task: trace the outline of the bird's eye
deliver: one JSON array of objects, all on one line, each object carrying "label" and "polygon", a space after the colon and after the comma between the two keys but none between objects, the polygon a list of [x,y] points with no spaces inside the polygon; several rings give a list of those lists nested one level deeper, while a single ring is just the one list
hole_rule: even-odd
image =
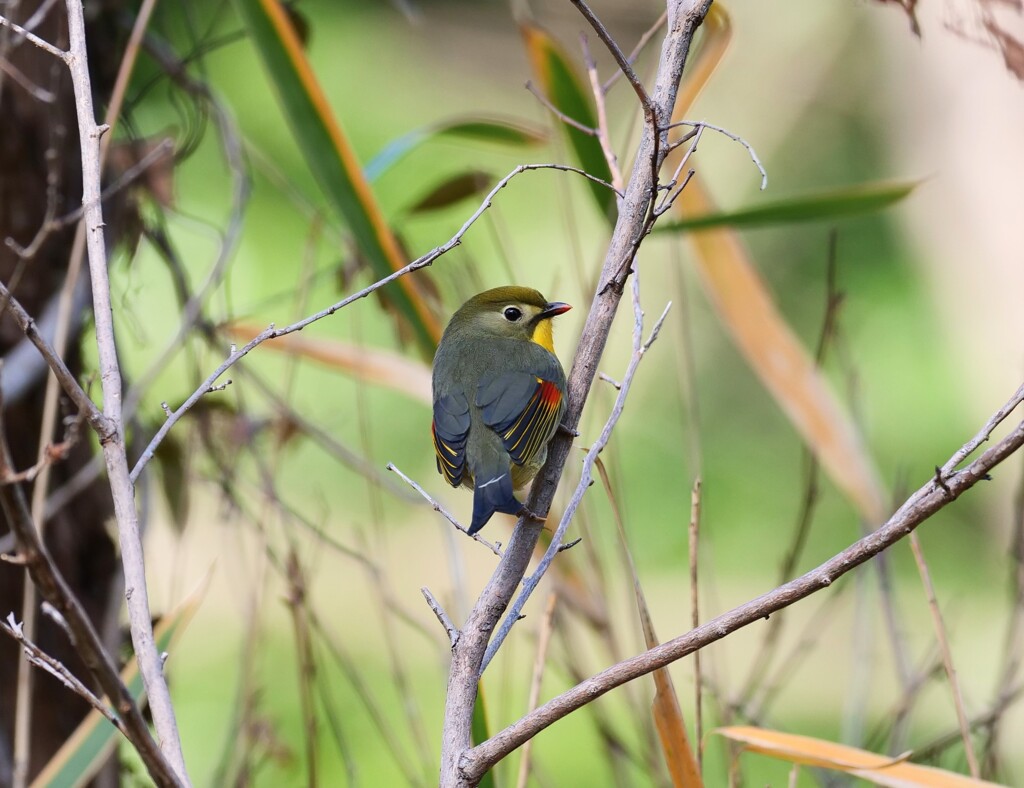
[{"label": "bird's eye", "polygon": [[523,313],[518,307],[510,306],[503,309],[503,317],[510,322],[516,322],[520,320]]}]

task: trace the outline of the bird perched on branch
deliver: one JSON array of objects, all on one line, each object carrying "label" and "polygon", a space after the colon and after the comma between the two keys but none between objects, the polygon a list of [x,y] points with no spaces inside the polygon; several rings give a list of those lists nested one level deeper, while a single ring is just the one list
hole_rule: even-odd
[{"label": "bird perched on branch", "polygon": [[453,488],[463,485],[474,489],[473,518],[468,532],[475,535],[496,512],[518,515],[527,511],[513,493],[534,478],[546,460],[548,443],[559,427],[565,408],[566,377],[554,350],[551,319],[571,309],[567,303],[547,301],[537,290],[507,285],[475,295],[453,315],[441,339],[433,363],[433,437],[438,471]]}]

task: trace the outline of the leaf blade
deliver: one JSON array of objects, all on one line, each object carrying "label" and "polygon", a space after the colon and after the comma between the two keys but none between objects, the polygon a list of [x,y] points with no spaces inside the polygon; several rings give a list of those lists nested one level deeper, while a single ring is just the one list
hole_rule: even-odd
[{"label": "leaf blade", "polygon": [[[254,41],[295,139],[311,171],[331,205],[344,220],[376,277],[382,278],[405,266],[406,261],[396,238],[386,221],[354,152],[337,119],[332,112],[285,11],[277,0],[235,0],[236,7]],[[403,277],[380,292],[394,303],[403,319],[410,325],[423,351],[432,354],[441,334],[440,324],[410,277]]]},{"label": "leaf blade", "polygon": [[[533,23],[522,23],[520,28],[533,73],[539,82],[548,101],[564,115],[589,128],[597,128],[597,118],[591,94],[584,89],[582,81],[560,44],[543,29]],[[588,173],[606,182],[611,183],[611,173],[598,138],[572,126],[558,121],[579,165]],[[587,186],[601,214],[612,221],[616,213],[616,194],[600,184],[588,181]]]},{"label": "leaf blade", "polygon": [[911,763],[901,758],[893,758],[857,748],[811,737],[749,726],[734,726],[717,729],[712,732],[743,744],[746,749],[784,761],[847,773],[888,788],[998,788],[998,784],[935,768]]},{"label": "leaf blade", "polygon": [[696,215],[686,215],[672,222],[656,225],[655,232],[660,233],[693,231],[724,227],[735,229],[814,221],[833,220],[882,210],[906,198],[919,185],[919,181],[903,181],[892,183],[864,183],[849,187],[778,200],[733,211],[713,211]]},{"label": "leaf blade", "polygon": [[[105,717],[95,710],[91,710],[72,734],[32,782],[31,788],[76,788],[87,783],[100,769],[122,735]],[[180,604],[157,623],[153,632],[159,652],[169,651],[187,627],[199,606],[208,587],[208,578]],[[134,655],[121,672],[120,677],[138,704],[142,701],[145,691]]]}]

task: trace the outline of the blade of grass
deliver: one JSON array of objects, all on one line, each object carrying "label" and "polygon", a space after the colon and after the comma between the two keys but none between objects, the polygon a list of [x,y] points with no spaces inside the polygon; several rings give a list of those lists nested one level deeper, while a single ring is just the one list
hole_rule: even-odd
[{"label": "blade of grass", "polygon": [[[84,785],[97,774],[118,742],[120,734],[98,711],[93,710],[87,715],[69,738],[32,782],[31,788],[71,788]],[[154,636],[159,653],[170,651],[186,629],[207,591],[209,576],[188,597],[172,611],[161,618],[154,628]],[[121,678],[138,703],[144,699],[144,688],[134,655],[121,672]]]},{"label": "blade of grass", "polygon": [[367,179],[372,182],[377,180],[392,169],[398,162],[424,144],[429,142],[450,140],[454,142],[468,141],[506,145],[516,147],[537,147],[547,142],[548,136],[545,131],[508,119],[460,118],[414,130],[390,142],[372,159],[365,165],[364,172]]},{"label": "blade of grass", "polygon": [[[533,23],[523,23],[520,28],[531,67],[546,98],[558,112],[589,129],[596,129],[598,123],[592,97],[584,82],[558,42],[543,29]],[[582,169],[604,181],[611,182],[612,176],[600,142],[596,135],[589,134],[569,124],[561,124],[567,141]],[[601,214],[610,219],[614,217],[616,211],[615,194],[595,183],[587,184]]]},{"label": "blade of grass", "polygon": [[[677,788],[701,788],[703,784],[700,768],[689,740],[682,712],[670,673],[667,668],[659,668],[652,673],[657,691],[653,704],[653,713],[663,753],[673,784]],[[621,548],[631,576],[646,647],[650,649],[659,645],[640,580],[628,544],[620,509],[603,462],[599,456],[594,462],[611,505],[616,524]]]},{"label": "blade of grass", "polygon": [[719,227],[746,228],[814,221],[831,220],[868,213],[884,209],[907,197],[918,185],[917,181],[891,183],[865,183],[839,189],[764,203],[733,211],[717,211],[696,215],[688,214],[674,221],[656,225],[655,233],[694,231]]},{"label": "blade of grass", "polygon": [[[286,119],[311,171],[333,207],[345,221],[376,278],[382,278],[403,267],[407,262],[394,235],[386,223],[365,175],[306,58],[300,41],[284,9],[277,0],[234,0],[274,87]],[[441,334],[441,326],[417,288],[415,278],[403,277],[383,291],[412,330],[424,353],[432,355]]]},{"label": "blade of grass", "polygon": [[[842,492],[868,522],[880,522],[886,508],[886,498],[877,471],[854,426],[810,356],[779,311],[736,233],[721,227],[691,233],[700,278],[709,297],[745,358]],[[725,12],[715,13],[716,4],[702,29],[708,32],[700,51],[691,63],[677,101],[673,121],[684,120],[687,110],[710,78],[727,49],[732,28]],[[678,220],[718,213],[699,176],[694,176],[673,205],[673,216]],[[683,151],[681,147],[665,162],[670,170]]]},{"label": "blade of grass", "polygon": [[[486,707],[483,682],[479,682],[478,691],[472,717],[471,734],[473,743],[480,743],[488,740],[490,736],[487,720]],[[482,788],[496,788],[494,770],[490,770],[484,774],[479,783]]]},{"label": "blade of grass", "polygon": [[[886,498],[876,469],[852,420],[844,410],[810,355],[778,309],[737,234],[727,229],[717,228],[689,235],[696,253],[696,266],[707,294],[744,357],[839,488],[869,523],[881,522],[886,509]],[[701,179],[694,177],[675,203],[675,209],[685,215],[708,213],[714,209]]]}]

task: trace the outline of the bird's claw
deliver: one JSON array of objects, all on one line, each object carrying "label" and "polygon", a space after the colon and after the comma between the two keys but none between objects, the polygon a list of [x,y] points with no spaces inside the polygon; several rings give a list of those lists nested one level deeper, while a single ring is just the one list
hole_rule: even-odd
[{"label": "bird's claw", "polygon": [[560,433],[574,439],[579,437],[580,433],[576,430],[567,426],[567,425],[563,423],[559,423],[557,430]]},{"label": "bird's claw", "polygon": [[518,516],[528,520],[540,523],[546,523],[546,516],[542,516],[535,513],[527,507],[523,506],[518,513]]}]

